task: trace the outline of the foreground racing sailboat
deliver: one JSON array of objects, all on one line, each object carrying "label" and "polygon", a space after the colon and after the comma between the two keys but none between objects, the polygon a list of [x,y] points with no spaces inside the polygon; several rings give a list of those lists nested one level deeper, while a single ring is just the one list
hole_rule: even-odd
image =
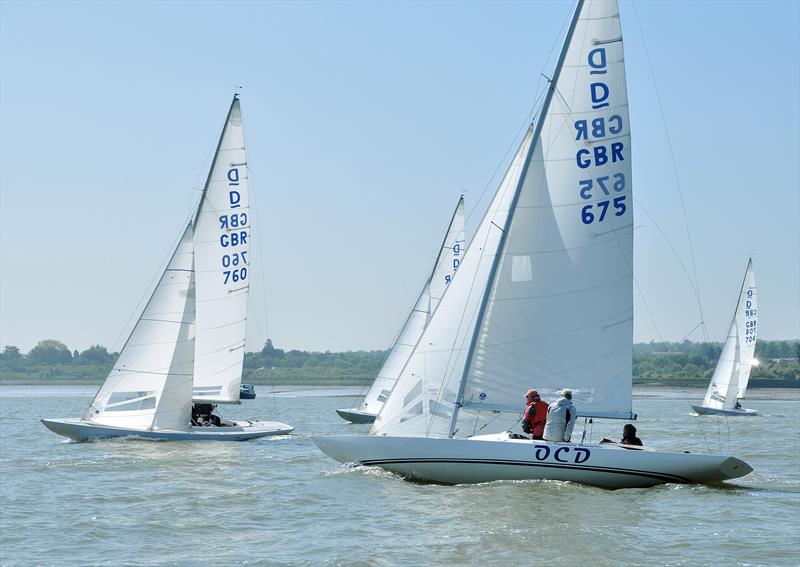
[{"label": "foreground racing sailboat", "polygon": [[352,423],[372,423],[388,397],[424,329],[451,279],[458,267],[464,251],[464,199],[462,195],[459,200],[450,222],[435,262],[434,267],[394,343],[389,354],[360,406],[356,408],[335,410],[339,416]]},{"label": "foreground racing sailboat", "polygon": [[759,415],[757,410],[743,408],[739,401],[744,398],[753,364],[757,333],[757,291],[751,258],[748,263],[729,331],[703,402],[700,406],[692,405],[693,410],[700,415],[751,416]]},{"label": "foreground racing sailboat", "polygon": [[242,440],[290,433],[294,428],[279,422],[222,419],[212,412],[217,404],[239,403],[245,341],[250,265],[249,248],[250,222],[247,166],[239,99],[234,96],[194,219],[188,225],[109,375],[82,418],[42,420],[43,424],[55,433],[77,441],[129,436],[165,440]]},{"label": "foreground racing sailboat", "polygon": [[520,439],[508,432],[518,420],[524,391],[533,386],[547,399],[563,388],[571,388],[580,417],[635,419],[632,408],[633,281],[633,214],[629,116],[620,20],[616,0],[579,0],[537,120],[528,130],[453,278],[368,436],[321,436],[313,440],[324,453],[341,462],[373,465],[416,479],[450,484],[525,479],[568,480],[611,488],[644,487],[664,483],[710,483],[744,476],[753,469],[735,457],[632,449],[614,444],[600,445]]}]

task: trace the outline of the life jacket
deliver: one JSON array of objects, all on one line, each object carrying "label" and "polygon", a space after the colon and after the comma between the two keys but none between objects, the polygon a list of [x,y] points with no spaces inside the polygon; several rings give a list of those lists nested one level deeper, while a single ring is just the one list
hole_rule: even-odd
[{"label": "life jacket", "polygon": [[527,405],[523,414],[522,427],[524,432],[531,434],[535,437],[541,437],[543,433],[548,409],[548,404],[542,400],[538,400]]}]

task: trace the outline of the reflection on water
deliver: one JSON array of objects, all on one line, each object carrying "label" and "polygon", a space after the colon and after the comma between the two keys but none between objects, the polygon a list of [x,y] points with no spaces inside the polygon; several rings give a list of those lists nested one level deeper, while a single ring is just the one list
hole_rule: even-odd
[{"label": "reflection on water", "polygon": [[[753,418],[694,417],[689,404],[702,396],[667,390],[635,396],[639,435],[650,447],[697,452],[725,450],[749,462],[756,471],[747,477],[719,486],[665,485],[649,489],[608,490],[556,481],[497,482],[481,485],[456,486],[410,483],[380,469],[340,466],[316,450],[309,437],[316,434],[366,434],[370,426],[346,424],[333,412],[359,389],[313,389],[286,391],[257,386],[259,398],[223,408],[226,417],[276,419],[296,426],[294,435],[239,443],[157,442],[131,439],[71,444],[43,428],[38,418],[80,416],[98,387],[4,386],[0,388],[0,564],[182,565],[200,561],[231,565],[331,564],[398,565],[507,565],[534,562],[565,565],[676,564],[797,565],[800,560],[800,412],[796,399],[751,399],[747,405],[763,413]],[[587,440],[620,436],[623,421],[597,421],[587,425]]]}]

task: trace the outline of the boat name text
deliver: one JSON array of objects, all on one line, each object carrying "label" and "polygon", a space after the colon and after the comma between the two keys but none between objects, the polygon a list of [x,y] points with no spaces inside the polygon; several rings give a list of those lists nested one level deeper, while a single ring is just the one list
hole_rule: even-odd
[{"label": "boat name text", "polygon": [[[552,451],[552,446],[546,445],[537,445],[534,446],[534,458],[539,461],[543,461],[548,460],[552,452],[552,457],[555,461],[563,463],[572,462],[575,464],[580,464],[586,462],[590,457],[591,453],[589,449],[576,447],[561,446]],[[565,456],[572,451],[573,455]]]}]

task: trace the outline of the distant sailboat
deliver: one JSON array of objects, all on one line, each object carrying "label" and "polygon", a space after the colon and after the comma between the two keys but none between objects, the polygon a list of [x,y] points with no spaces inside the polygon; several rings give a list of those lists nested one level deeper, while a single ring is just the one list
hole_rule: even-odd
[{"label": "distant sailboat", "polygon": [[171,440],[240,440],[290,433],[293,427],[277,422],[221,419],[212,412],[216,404],[239,403],[244,351],[251,260],[249,256],[250,222],[247,165],[239,99],[234,96],[193,222],[189,223],[150,298],[126,342],[112,370],[82,418],[41,420],[45,426],[56,433],[78,441],[125,436]]},{"label": "distant sailboat", "polygon": [[632,409],[633,280],[633,214],[629,116],[620,18],[616,1],[578,0],[556,67],[538,117],[525,136],[454,276],[368,436],[315,436],[317,447],[336,460],[377,466],[415,479],[453,484],[526,479],[568,480],[612,488],[652,486],[661,483],[715,482],[747,475],[753,468],[735,457],[627,449],[623,446],[544,441],[520,438],[509,431],[519,419],[526,390],[534,386],[545,399],[564,387],[571,389],[580,417],[635,419]]},{"label": "distant sailboat", "polygon": [[463,195],[459,200],[450,222],[432,271],[394,343],[388,356],[360,406],[348,409],[337,409],[337,414],[344,419],[353,423],[372,423],[388,397],[439,301],[458,267],[464,248],[464,200]]},{"label": "distant sailboat", "polygon": [[758,311],[757,304],[757,291],[751,258],[748,263],[729,331],[718,362],[701,406],[692,406],[695,412],[701,415],[752,416],[757,415],[758,411],[741,407],[740,400],[744,398],[750,375],[756,343]]}]

